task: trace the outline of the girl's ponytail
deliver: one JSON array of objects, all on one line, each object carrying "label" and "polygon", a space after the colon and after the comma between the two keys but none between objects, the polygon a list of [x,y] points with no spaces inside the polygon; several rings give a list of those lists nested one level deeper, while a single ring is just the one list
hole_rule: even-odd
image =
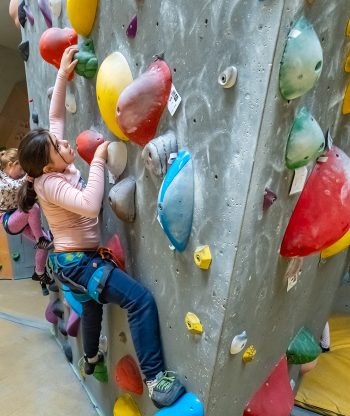
[{"label": "girl's ponytail", "polygon": [[17,199],[18,197],[18,205],[21,211],[25,212],[27,213],[33,206],[36,202],[37,200],[37,195],[34,189],[34,185],[32,182],[26,181],[25,181],[21,187],[18,192]]},{"label": "girl's ponytail", "polygon": [[37,200],[37,196],[34,188],[34,184],[31,178],[38,178],[43,174],[43,169],[50,161],[50,134],[48,130],[40,128],[30,131],[22,140],[18,149],[18,154],[19,162],[24,171],[31,177],[30,180],[25,181],[25,182],[19,190],[18,195],[18,205],[22,211],[27,212],[31,209]]}]

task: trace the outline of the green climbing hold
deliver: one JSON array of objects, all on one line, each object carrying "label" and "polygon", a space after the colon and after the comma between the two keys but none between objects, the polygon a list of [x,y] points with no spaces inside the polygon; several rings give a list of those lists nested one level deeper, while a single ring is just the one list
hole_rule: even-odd
[{"label": "green climbing hold", "polygon": [[289,345],[286,353],[288,362],[290,364],[304,364],[312,361],[316,359],[321,352],[321,349],[317,341],[311,332],[306,328],[302,327],[294,337]]},{"label": "green climbing hold", "polygon": [[325,146],[325,140],[324,135],[318,123],[307,109],[303,107],[298,113],[295,119],[288,139],[285,158],[286,164],[289,169],[296,169],[306,165],[311,161],[316,159],[324,152]]},{"label": "green climbing hold", "polygon": [[99,382],[106,383],[108,382],[108,375],[107,368],[104,362],[98,362],[95,367],[95,369],[93,375]]},{"label": "green climbing hold", "polygon": [[20,254],[19,252],[15,252],[12,254],[12,258],[14,261],[18,261],[20,258]]},{"label": "green climbing hold", "polygon": [[75,59],[79,60],[75,68],[75,72],[80,75],[88,79],[90,79],[94,77],[97,71],[98,67],[98,61],[95,54],[95,51],[92,39],[86,39],[83,43],[79,45],[79,51],[73,55]]},{"label": "green climbing hold", "polygon": [[323,65],[323,51],[319,39],[310,22],[305,17],[301,17],[289,33],[282,59],[279,77],[279,81],[280,91],[283,97],[287,100],[294,99],[303,95],[313,87],[320,76]]}]

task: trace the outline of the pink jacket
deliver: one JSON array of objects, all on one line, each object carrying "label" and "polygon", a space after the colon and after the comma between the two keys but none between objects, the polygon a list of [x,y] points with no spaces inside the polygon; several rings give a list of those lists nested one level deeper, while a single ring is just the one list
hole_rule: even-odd
[{"label": "pink jacket", "polygon": [[[55,251],[79,251],[95,249],[100,245],[100,232],[98,222],[98,215],[100,210],[104,192],[104,170],[105,160],[101,158],[94,158],[91,164],[88,180],[86,186],[79,172],[73,164],[69,165],[63,173],[56,172],[45,174],[34,180],[34,187],[54,238]],[[66,78],[64,74],[59,71],[57,76],[50,107],[49,117],[50,121],[50,132],[60,139],[64,137]]]}]

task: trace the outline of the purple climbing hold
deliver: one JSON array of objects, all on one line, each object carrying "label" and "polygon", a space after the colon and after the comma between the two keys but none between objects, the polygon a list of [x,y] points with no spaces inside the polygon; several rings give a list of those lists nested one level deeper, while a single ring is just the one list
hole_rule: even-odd
[{"label": "purple climbing hold", "polygon": [[55,325],[58,323],[58,318],[55,313],[54,315],[53,309],[53,305],[54,301],[51,301],[48,305],[45,312],[45,317],[47,321]]},{"label": "purple climbing hold", "polygon": [[137,29],[137,15],[135,15],[132,19],[126,31],[127,37],[132,39],[136,37]]},{"label": "purple climbing hold", "polygon": [[71,309],[67,324],[67,331],[68,335],[73,337],[77,337],[78,332],[80,323],[80,318],[78,314],[72,309]]},{"label": "purple climbing hold", "polygon": [[277,195],[271,189],[267,188],[265,188],[264,195],[263,205],[263,209],[264,211],[268,209],[277,199]]},{"label": "purple climbing hold", "polygon": [[24,8],[24,10],[26,14],[27,18],[32,26],[33,24],[34,26],[34,17],[30,8],[29,2],[25,1]]},{"label": "purple climbing hold", "polygon": [[44,17],[47,27],[50,28],[52,27],[52,22],[51,11],[48,0],[38,0],[38,4],[41,11]]}]

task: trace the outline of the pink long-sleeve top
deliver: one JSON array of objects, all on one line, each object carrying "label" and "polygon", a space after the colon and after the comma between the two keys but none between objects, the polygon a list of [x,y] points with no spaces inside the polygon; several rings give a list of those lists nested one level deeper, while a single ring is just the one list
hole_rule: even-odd
[{"label": "pink long-sleeve top", "polygon": [[[34,181],[34,188],[38,196],[39,201],[48,222],[54,238],[55,251],[78,251],[96,249],[100,244],[100,231],[98,221],[98,217],[104,193],[104,171],[105,159],[95,157],[91,163],[89,175],[86,187],[78,169],[73,164],[69,165],[63,173],[56,172],[44,174]],[[65,115],[65,109],[66,79],[65,74],[59,71],[56,80],[51,102],[49,115],[50,125],[50,132],[59,139],[63,139]]]}]

